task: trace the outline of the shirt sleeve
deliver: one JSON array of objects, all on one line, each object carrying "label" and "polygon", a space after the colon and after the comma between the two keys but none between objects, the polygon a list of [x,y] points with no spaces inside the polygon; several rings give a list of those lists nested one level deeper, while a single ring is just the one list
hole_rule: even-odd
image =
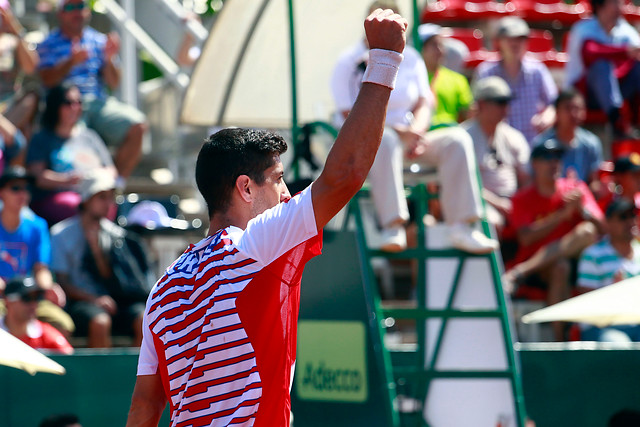
[{"label": "shirt sleeve", "polygon": [[51,271],[69,274],[71,270],[71,267],[68,261],[66,251],[63,243],[65,238],[64,233],[53,233],[51,240],[52,253],[51,262]]},{"label": "shirt sleeve", "polygon": [[51,243],[48,229],[46,221],[41,218],[37,218],[36,222],[38,231],[38,254],[37,261],[48,266],[51,262]]},{"label": "shirt sleeve", "polygon": [[33,136],[28,146],[27,150],[26,161],[27,165],[34,163],[43,161],[47,163],[47,157],[48,155],[47,150],[44,149],[45,135],[44,133],[40,132]]},{"label": "shirt sleeve", "polygon": [[142,327],[143,337],[140,349],[137,370],[137,376],[146,375],[153,375],[157,373],[158,367],[158,356],[156,353],[153,341],[153,336],[148,323],[148,314],[145,310],[145,314],[143,318],[143,323]]},{"label": "shirt sleeve", "polygon": [[281,203],[257,216],[249,222],[245,231],[236,229],[229,232],[229,236],[234,242],[239,250],[243,252],[251,258],[266,266],[294,247],[318,234],[313,207],[311,193],[312,185],[304,190],[285,203]]},{"label": "shirt sleeve", "polygon": [[331,79],[331,88],[336,108],[339,113],[346,111],[350,111],[355,101],[354,94],[357,96],[360,86],[362,77],[364,73],[364,68],[360,71],[357,64],[353,64],[349,55],[345,54],[337,61]]},{"label": "shirt sleeve", "polygon": [[542,89],[541,94],[545,107],[546,107],[553,103],[558,96],[558,92],[557,87],[547,67],[542,63],[539,64],[542,83]]},{"label": "shirt sleeve", "polygon": [[599,265],[589,249],[588,247],[581,256],[578,264],[577,281],[577,286],[595,289],[600,288],[602,285],[601,281],[602,279]]},{"label": "shirt sleeve", "polygon": [[53,44],[50,36],[37,46],[37,52],[39,56],[38,70],[45,69],[55,66],[58,61],[53,53]]}]

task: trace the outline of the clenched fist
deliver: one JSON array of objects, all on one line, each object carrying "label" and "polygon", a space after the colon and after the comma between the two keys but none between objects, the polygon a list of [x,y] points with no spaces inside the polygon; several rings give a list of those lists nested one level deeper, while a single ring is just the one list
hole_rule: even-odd
[{"label": "clenched fist", "polygon": [[368,43],[370,49],[379,49],[390,50],[402,53],[404,49],[406,41],[406,31],[408,27],[408,22],[398,14],[389,9],[384,10],[380,9],[375,9],[366,19],[364,25]]}]

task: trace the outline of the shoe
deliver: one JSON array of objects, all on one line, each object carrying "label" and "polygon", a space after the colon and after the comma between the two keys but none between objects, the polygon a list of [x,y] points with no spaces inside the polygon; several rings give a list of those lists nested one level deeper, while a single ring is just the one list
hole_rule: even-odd
[{"label": "shoe", "polygon": [[472,226],[465,224],[455,224],[450,227],[450,242],[453,247],[462,251],[474,254],[487,254],[497,249],[499,245],[497,241],[489,238],[479,231],[474,229]]},{"label": "shoe", "polygon": [[407,242],[406,231],[403,226],[395,226],[391,227],[385,228],[381,230],[381,239],[382,243],[379,248],[381,251],[390,252],[399,252],[404,250],[407,246]]}]

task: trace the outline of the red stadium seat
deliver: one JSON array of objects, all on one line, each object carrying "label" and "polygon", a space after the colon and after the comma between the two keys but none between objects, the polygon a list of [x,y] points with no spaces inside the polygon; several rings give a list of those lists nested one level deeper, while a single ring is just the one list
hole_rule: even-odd
[{"label": "red stadium seat", "polygon": [[589,10],[582,1],[574,4],[568,4],[560,0],[544,0],[540,1],[528,0],[510,0],[514,5],[517,15],[529,22],[545,22],[558,21],[563,25],[568,26],[589,15]]},{"label": "red stadium seat", "polygon": [[514,12],[513,5],[506,3],[502,3],[492,0],[436,0],[438,1],[428,3],[423,10],[421,18],[421,22],[434,22],[455,20],[460,21],[466,20],[487,19],[498,18],[510,14]]},{"label": "red stadium seat", "polygon": [[547,30],[531,30],[528,43],[528,50],[534,56],[550,68],[563,68],[567,61],[567,54],[558,52],[555,48],[553,37],[551,32]]}]

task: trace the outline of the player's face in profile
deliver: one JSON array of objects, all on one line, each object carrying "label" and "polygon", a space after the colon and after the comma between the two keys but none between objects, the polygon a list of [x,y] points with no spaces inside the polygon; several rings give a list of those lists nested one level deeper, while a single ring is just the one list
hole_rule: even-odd
[{"label": "player's face in profile", "polygon": [[253,205],[254,215],[255,217],[266,210],[276,206],[278,203],[286,201],[291,198],[289,191],[284,181],[284,168],[279,156],[277,154],[274,158],[274,164],[264,172],[265,180],[258,188],[259,193],[256,197]]}]

